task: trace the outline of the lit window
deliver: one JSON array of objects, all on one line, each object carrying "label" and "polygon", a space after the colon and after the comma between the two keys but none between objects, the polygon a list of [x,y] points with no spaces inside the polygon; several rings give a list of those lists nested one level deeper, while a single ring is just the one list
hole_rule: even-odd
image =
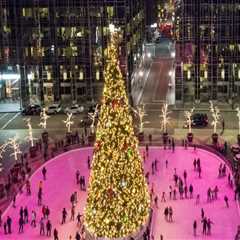
[{"label": "lit window", "polygon": [[225,71],[226,70],[222,69],[221,74],[221,78],[224,79],[225,79]]},{"label": "lit window", "polygon": [[66,80],[67,80],[67,74],[66,69],[63,73],[63,79]]},{"label": "lit window", "polygon": [[79,80],[83,80],[84,76],[83,70],[81,69],[79,73]]},{"label": "lit window", "polygon": [[98,69],[96,72],[96,80],[100,80],[100,71]]}]

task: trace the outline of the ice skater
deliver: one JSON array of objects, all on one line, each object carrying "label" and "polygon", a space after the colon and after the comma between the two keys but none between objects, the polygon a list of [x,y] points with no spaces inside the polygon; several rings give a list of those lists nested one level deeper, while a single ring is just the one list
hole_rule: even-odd
[{"label": "ice skater", "polygon": [[52,227],[52,225],[49,219],[46,224],[46,236],[50,237],[51,235]]},{"label": "ice skater", "polygon": [[63,208],[62,213],[62,224],[64,224],[66,222],[67,212],[65,208]]},{"label": "ice skater", "polygon": [[45,182],[46,178],[47,171],[46,167],[43,167],[42,172],[43,179]]},{"label": "ice skater", "polygon": [[224,199],[225,203],[227,208],[229,208],[228,198],[225,194]]},{"label": "ice skater", "polygon": [[55,228],[53,233],[54,237],[54,240],[59,240],[58,233],[57,229]]},{"label": "ice skater", "polygon": [[166,202],[165,193],[166,192],[162,192],[161,202]]},{"label": "ice skater", "polygon": [[169,210],[167,206],[164,210],[164,212],[165,220],[168,221],[168,218]]},{"label": "ice skater", "polygon": [[194,220],[193,225],[193,233],[195,237],[197,235],[196,231],[197,233],[197,222],[198,221]]},{"label": "ice skater", "polygon": [[202,232],[204,236],[205,235],[207,234],[207,225],[208,221],[206,217],[204,217],[201,222],[202,222],[203,226]]},{"label": "ice skater", "polygon": [[208,218],[207,223],[207,235],[211,235],[211,225],[214,223],[209,219],[211,218]]},{"label": "ice skater", "polygon": [[200,202],[200,194],[197,194],[196,200],[195,204],[196,203],[197,206]]},{"label": "ice skater", "polygon": [[43,235],[45,235],[45,227],[44,220],[43,216],[40,220],[40,233],[41,237]]},{"label": "ice skater", "polygon": [[168,208],[169,220],[169,222],[173,222],[173,210],[171,206]]}]

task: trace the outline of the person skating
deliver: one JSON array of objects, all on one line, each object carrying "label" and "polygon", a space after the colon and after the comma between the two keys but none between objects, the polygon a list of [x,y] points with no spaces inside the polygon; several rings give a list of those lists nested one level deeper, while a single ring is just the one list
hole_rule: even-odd
[{"label": "person skating", "polygon": [[46,224],[46,235],[50,237],[51,235],[52,225],[49,219]]},{"label": "person skating", "polygon": [[155,207],[158,208],[158,196],[156,195],[154,199]]},{"label": "person skating", "polygon": [[192,184],[190,184],[189,189],[190,198],[193,198],[193,188]]},{"label": "person skating", "polygon": [[197,206],[200,202],[200,194],[197,194],[196,200],[196,204]]},{"label": "person skating", "polygon": [[46,167],[43,167],[42,172],[43,179],[45,182],[46,178],[47,171]]},{"label": "person skating", "polygon": [[70,200],[71,204],[72,207],[75,203],[75,198],[74,194],[71,194]]},{"label": "person skating", "polygon": [[45,227],[44,220],[43,216],[40,220],[40,233],[41,237],[43,235],[45,235]]},{"label": "person skating", "polygon": [[197,161],[195,157],[193,162],[194,170],[195,172],[197,168]]},{"label": "person skating", "polygon": [[31,220],[31,225],[32,227],[36,227],[36,213],[33,209],[32,211],[32,212],[31,216],[32,214]]},{"label": "person skating", "polygon": [[24,210],[24,223],[28,223],[28,216],[29,216],[27,207],[25,207]]},{"label": "person skating", "polygon": [[53,231],[54,239],[55,240],[59,240],[58,233],[57,229],[55,227],[54,229],[54,233]]},{"label": "person skating", "polygon": [[201,219],[203,219],[205,215],[204,210],[205,209],[201,208]]},{"label": "person skating", "polygon": [[8,234],[10,234],[12,233],[11,225],[12,227],[12,221],[11,217],[8,216],[7,219],[7,228],[8,232],[7,230]]},{"label": "person skating", "polygon": [[90,156],[88,156],[87,160],[87,164],[89,171],[91,169],[91,165]]},{"label": "person skating", "polygon": [[184,178],[184,182],[186,185],[187,174],[186,170],[185,169],[183,174]]},{"label": "person skating", "polygon": [[198,235],[196,234],[197,230],[197,222],[198,221],[194,220],[193,225],[193,232],[194,236]]},{"label": "person skating", "polygon": [[155,171],[157,172],[158,170],[158,160],[156,158],[154,162]]},{"label": "person skating", "polygon": [[217,185],[216,185],[213,191],[214,193],[214,199],[217,200],[218,198],[218,192],[219,190]]},{"label": "person skating", "polygon": [[20,217],[19,220],[19,231],[17,232],[22,233],[23,233],[24,221],[22,217]]},{"label": "person skating", "polygon": [[165,164],[166,170],[168,167],[168,159],[167,161],[166,159]]},{"label": "person skating", "polygon": [[75,217],[75,208],[74,204],[71,208],[71,216],[70,220],[73,221],[74,221]]},{"label": "person skating", "polygon": [[79,184],[80,182],[80,171],[78,169],[76,172],[76,183]]},{"label": "person skating", "polygon": [[203,235],[206,235],[207,233],[207,222],[208,222],[206,217],[204,217],[201,222],[202,222],[203,226],[203,230],[202,231]]},{"label": "person skating", "polygon": [[80,227],[81,225],[81,214],[79,212],[76,218],[77,220],[77,226]]},{"label": "person skating", "polygon": [[42,204],[42,191],[43,190],[39,189],[38,194],[38,206],[41,206]]},{"label": "person skating", "polygon": [[211,195],[212,191],[211,188],[208,188],[207,193],[207,202],[211,202],[212,196],[211,198],[212,193]]},{"label": "person skating", "polygon": [[165,193],[166,192],[162,192],[161,202],[166,202]]},{"label": "person skating", "polygon": [[64,224],[66,222],[67,212],[65,208],[63,208],[62,213],[62,224]]},{"label": "person skating", "polygon": [[154,162],[153,161],[151,165],[152,171],[152,175],[154,175],[155,171],[154,172],[155,168]]},{"label": "person skating", "polygon": [[7,231],[7,222],[4,222],[3,226],[4,230],[4,234],[5,234],[9,233]]},{"label": "person skating", "polygon": [[201,166],[199,166],[198,169],[199,178],[201,178],[201,174],[202,170]]},{"label": "person skating", "polygon": [[169,189],[169,198],[171,201],[172,197],[172,186],[170,184]]},{"label": "person skating", "polygon": [[176,196],[177,192],[175,188],[174,187],[173,194],[173,200],[176,200],[178,198]]},{"label": "person skating", "polygon": [[207,235],[211,235],[211,225],[214,223],[209,219],[211,218],[208,218],[207,223]]},{"label": "person skating", "polygon": [[146,150],[146,154],[148,158],[149,155],[149,148],[148,144],[146,144],[146,149],[145,147]]},{"label": "person skating", "polygon": [[81,238],[79,232],[77,232],[75,238],[76,240],[80,240]]},{"label": "person skating", "polygon": [[167,206],[164,210],[164,212],[165,220],[168,221],[168,218],[169,210]]},{"label": "person skating", "polygon": [[227,208],[229,208],[228,198],[225,194],[224,199],[225,203]]},{"label": "person skating", "polygon": [[50,210],[48,206],[45,208],[45,215],[46,219],[48,219],[50,214]]},{"label": "person skating", "polygon": [[173,214],[173,210],[171,206],[168,208],[169,222],[173,222],[173,216],[172,218]]}]

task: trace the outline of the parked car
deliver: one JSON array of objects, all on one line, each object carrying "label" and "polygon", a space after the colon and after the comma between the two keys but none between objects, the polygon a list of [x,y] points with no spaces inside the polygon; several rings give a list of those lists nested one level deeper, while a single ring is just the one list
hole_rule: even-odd
[{"label": "parked car", "polygon": [[[200,113],[196,113],[192,115],[192,127],[206,127],[208,124],[208,118],[207,114]],[[188,126],[187,122],[185,122],[184,127],[187,128],[188,128]]]},{"label": "parked car", "polygon": [[73,105],[69,107],[68,106],[65,110],[65,114],[66,113],[78,114],[84,112],[84,107],[82,106],[80,106],[77,104]]},{"label": "parked car", "polygon": [[56,114],[61,112],[62,108],[60,104],[55,103],[55,104],[50,105],[47,109],[47,114],[50,114],[48,115],[52,114]]},{"label": "parked car", "polygon": [[41,111],[41,106],[36,104],[32,104],[34,105],[30,105],[23,109],[22,112],[23,115],[40,115]]}]

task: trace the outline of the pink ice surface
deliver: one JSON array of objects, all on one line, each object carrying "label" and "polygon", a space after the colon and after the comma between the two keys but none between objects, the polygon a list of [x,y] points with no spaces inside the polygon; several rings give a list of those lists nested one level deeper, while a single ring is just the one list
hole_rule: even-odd
[{"label": "pink ice surface", "polygon": [[[150,182],[149,189],[154,184],[154,191],[158,196],[159,200],[158,208],[154,207],[152,225],[152,234],[155,239],[160,239],[160,234],[166,239],[179,240],[198,239],[233,240],[240,221],[239,207],[234,198],[234,192],[228,184],[227,177],[218,178],[218,167],[222,160],[217,156],[207,151],[198,149],[195,152],[192,148],[184,149],[178,146],[173,154],[171,150],[164,150],[159,147],[149,147],[149,156],[146,160],[145,165],[145,171],[151,172],[151,164],[153,160],[158,159],[158,172],[154,175],[150,175]],[[43,204],[50,207],[50,219],[54,227],[58,228],[60,240],[65,240],[69,239],[69,235],[75,236],[77,230],[76,221],[70,221],[70,196],[74,191],[78,192],[78,202],[76,210],[82,214],[86,200],[86,192],[80,191],[75,181],[75,174],[77,169],[80,169],[80,174],[85,176],[88,181],[89,171],[87,168],[87,156],[92,156],[92,148],[83,148],[67,152],[56,157],[45,164],[47,171],[47,180],[43,182]],[[3,227],[0,228],[0,240],[19,240],[50,239],[45,236],[40,236],[39,231],[39,220],[42,215],[41,210],[42,208],[37,205],[37,194],[39,182],[42,178],[41,168],[35,172],[31,178],[32,195],[27,197],[25,193],[17,196],[15,209],[10,205],[3,215],[4,222],[8,215],[12,217],[13,221],[13,233],[10,235],[3,235]],[[194,198],[181,200],[178,195],[176,200],[169,200],[169,185],[174,186],[173,178],[174,168],[176,168],[176,172],[183,177],[183,171],[187,170],[187,184],[192,184],[194,188]],[[21,206],[28,206],[29,214],[31,219],[31,209],[37,210],[37,227],[33,228],[27,223],[24,228],[24,233],[18,234],[18,228],[19,210]],[[203,236],[201,232],[202,229],[200,209],[203,208],[207,217],[211,219],[214,224],[212,226],[212,234],[209,236]],[[208,187],[214,188],[216,184],[219,189],[219,198],[211,203],[207,203],[206,199],[206,195]],[[202,178],[199,179],[197,174],[193,168],[193,158],[201,158],[202,174]],[[165,221],[163,214],[165,206],[172,206],[173,210],[173,222],[171,223]],[[67,224],[61,225],[61,213],[64,206],[68,212]],[[193,235],[192,224],[196,218],[198,225],[196,238]],[[226,208],[224,201],[224,195],[228,195],[230,208]],[[167,202],[161,202],[162,191],[166,192]],[[200,205],[195,205],[196,194],[200,194]],[[168,159],[168,167],[166,170],[165,163]],[[142,147],[141,154],[145,151]]]}]

